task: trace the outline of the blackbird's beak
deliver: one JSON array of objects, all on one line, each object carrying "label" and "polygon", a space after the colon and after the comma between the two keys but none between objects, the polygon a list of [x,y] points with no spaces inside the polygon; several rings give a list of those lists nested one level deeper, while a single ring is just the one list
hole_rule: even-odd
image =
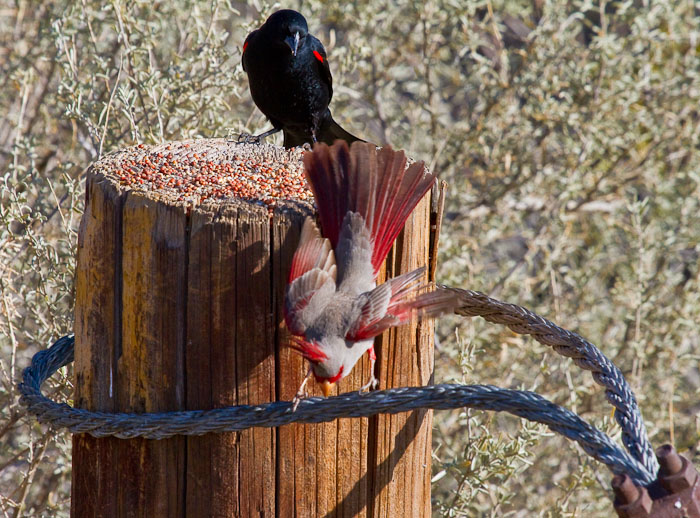
[{"label": "blackbird's beak", "polygon": [[328,380],[324,380],[321,384],[321,388],[324,395],[324,397],[328,397],[332,389],[334,384],[329,382]]},{"label": "blackbird's beak", "polygon": [[298,31],[293,34],[294,35],[287,36],[284,40],[291,50],[292,55],[296,57],[299,43],[300,39],[300,35]]}]

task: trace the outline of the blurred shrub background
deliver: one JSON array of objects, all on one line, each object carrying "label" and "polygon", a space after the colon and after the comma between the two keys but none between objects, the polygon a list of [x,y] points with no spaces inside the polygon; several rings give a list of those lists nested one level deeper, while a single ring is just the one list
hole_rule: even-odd
[{"label": "blurred shrub background", "polygon": [[[70,504],[70,435],[40,426],[18,406],[14,384],[34,353],[71,329],[76,231],[83,207],[83,172],[99,156],[129,144],[260,131],[269,127],[252,103],[240,64],[240,48],[246,34],[280,6],[300,9],[327,49],[336,87],[332,113],[349,130],[380,144],[390,143],[429,163],[450,185],[443,235],[440,282],[482,291],[527,307],[590,339],[620,366],[636,390],[654,445],[670,442],[697,462],[700,300],[700,13],[694,0],[459,0],[266,3],[182,0],[161,1],[19,0],[0,2],[0,383],[0,508],[3,516],[68,516]],[[435,413],[433,510],[436,516],[610,516],[609,473],[570,443],[540,427],[507,416],[471,411]],[[480,320],[445,319],[437,348],[435,380],[483,383],[534,390],[571,409],[616,438],[620,433],[592,377],[536,342]],[[52,378],[46,391],[57,400],[71,401],[71,368]]]}]

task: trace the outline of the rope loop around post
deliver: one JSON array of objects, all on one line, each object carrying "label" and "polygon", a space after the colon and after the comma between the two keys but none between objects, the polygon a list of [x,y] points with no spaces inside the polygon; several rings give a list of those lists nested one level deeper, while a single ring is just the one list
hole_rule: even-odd
[{"label": "rope loop around post", "polygon": [[19,386],[22,404],[42,422],[61,428],[67,428],[73,433],[87,433],[97,437],[113,436],[126,439],[138,437],[160,439],[178,435],[200,435],[208,433],[238,431],[253,427],[276,427],[292,423],[321,423],[341,418],[366,417],[381,413],[392,414],[420,409],[451,409],[467,407],[483,410],[504,411],[526,419],[547,425],[552,430],[576,442],[590,455],[607,466],[614,474],[627,474],[640,486],[649,485],[655,477],[645,466],[619,447],[605,434],[593,427],[574,413],[533,392],[505,389],[488,385],[457,385],[445,384],[422,387],[406,387],[366,393],[351,392],[328,398],[309,398],[302,401],[296,411],[292,411],[292,403],[287,401],[274,402],[254,406],[248,405],[206,410],[135,414],[93,412],[54,402],[43,395],[39,387],[58,369],[73,362],[74,335],[67,335],[56,341],[49,349],[38,352],[23,373],[23,381]]},{"label": "rope loop around post", "polygon": [[454,313],[463,316],[480,316],[489,322],[505,325],[518,334],[530,335],[536,340],[543,344],[551,347],[560,355],[571,358],[578,367],[591,372],[594,380],[605,389],[606,400],[615,408],[614,416],[622,431],[622,441],[628,451],[652,473],[657,473],[659,464],[647,435],[642,415],[631,387],[620,370],[593,344],[577,334],[562,328],[550,321],[523,307],[494,299],[480,292],[444,286],[443,287],[459,294],[461,306]]}]

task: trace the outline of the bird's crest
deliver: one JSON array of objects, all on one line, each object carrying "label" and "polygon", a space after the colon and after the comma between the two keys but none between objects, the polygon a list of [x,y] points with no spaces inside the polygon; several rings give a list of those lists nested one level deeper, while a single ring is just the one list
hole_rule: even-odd
[{"label": "bird's crest", "polygon": [[307,360],[314,363],[318,363],[327,360],[328,356],[321,349],[316,343],[306,340],[299,336],[291,335],[288,344],[291,348],[298,352]]}]

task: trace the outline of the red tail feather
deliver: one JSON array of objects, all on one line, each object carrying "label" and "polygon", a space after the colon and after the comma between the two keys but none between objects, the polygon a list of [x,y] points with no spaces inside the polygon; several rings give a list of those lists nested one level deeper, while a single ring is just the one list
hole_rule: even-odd
[{"label": "red tail feather", "polygon": [[337,141],[334,145],[316,144],[312,153],[307,153],[304,158],[306,176],[314,195],[324,236],[330,240],[334,248],[337,244],[342,221],[348,211],[357,212],[363,217],[372,237],[373,243],[372,265],[376,274],[384,261],[394,241],[413,209],[432,186],[437,176],[427,172],[423,162],[413,163],[407,169],[404,151],[395,152],[389,147],[378,150],[372,144],[355,142],[349,150],[345,141]]}]

